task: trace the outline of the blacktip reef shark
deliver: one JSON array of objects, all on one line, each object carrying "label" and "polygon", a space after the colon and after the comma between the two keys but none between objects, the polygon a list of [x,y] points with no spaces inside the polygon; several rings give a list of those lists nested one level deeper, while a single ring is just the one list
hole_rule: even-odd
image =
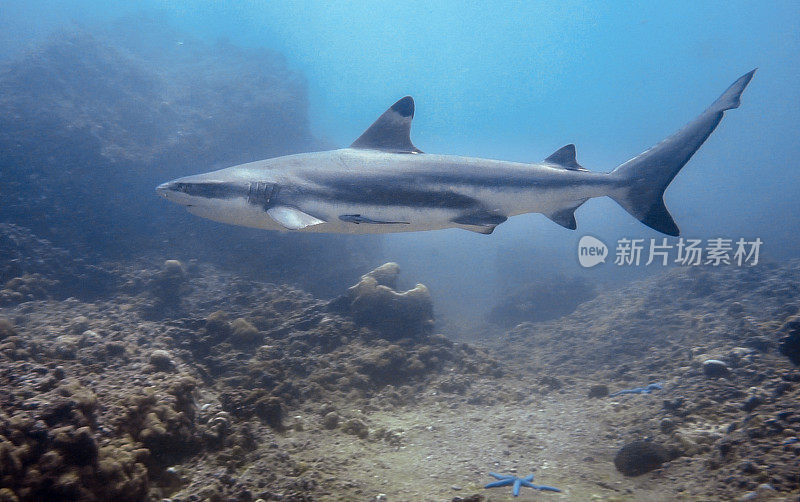
[{"label": "blacktip reef shark", "polygon": [[157,194],[184,206],[195,215],[224,223],[274,230],[359,234],[433,230],[456,227],[488,235],[511,216],[527,213],[541,213],[564,228],[576,229],[575,210],[590,198],[609,196],[644,224],[667,235],[679,236],[679,230],[663,202],[663,194],[668,185],[719,124],[725,111],[740,106],[740,97],[756,70],[741,76],[703,113],[672,136],[608,173],[589,172],[576,161],[574,144],[566,145],[539,163],[526,163],[423,153],[410,141],[410,128],[415,108],[410,95],[399,100],[377,119],[349,148],[285,156],[243,164],[199,175],[183,177],[158,186]]}]

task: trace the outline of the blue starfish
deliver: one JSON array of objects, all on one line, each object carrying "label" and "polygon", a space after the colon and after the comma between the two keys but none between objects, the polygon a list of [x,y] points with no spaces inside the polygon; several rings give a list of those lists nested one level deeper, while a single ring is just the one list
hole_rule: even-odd
[{"label": "blue starfish", "polygon": [[646,387],[641,387],[630,389],[621,390],[610,394],[609,393],[608,397],[614,397],[619,395],[628,394],[648,394],[654,390],[663,390],[663,385],[659,383],[654,383],[649,385]]},{"label": "blue starfish", "polygon": [[503,475],[491,472],[490,471],[489,475],[499,480],[497,481],[486,484],[484,488],[489,488],[513,485],[512,492],[514,497],[518,496],[522,485],[528,487],[538,490],[547,491],[561,492],[561,490],[554,487],[543,485],[537,485],[531,484],[534,478],[533,474],[522,478],[512,475]]}]

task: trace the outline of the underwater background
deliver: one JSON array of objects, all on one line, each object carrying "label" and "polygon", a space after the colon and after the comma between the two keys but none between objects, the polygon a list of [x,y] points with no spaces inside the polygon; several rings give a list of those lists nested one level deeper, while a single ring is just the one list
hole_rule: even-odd
[{"label": "underwater background", "polygon": [[[778,260],[798,256],[796,189],[799,175],[790,165],[798,150],[798,16],[793,2],[777,2],[765,7],[746,2],[728,4],[677,2],[666,5],[613,6],[602,2],[534,2],[487,4],[416,3],[212,2],[93,3],[7,2],[3,10],[0,52],[8,64],[27,65],[20,58],[36,47],[77,32],[123,52],[142,72],[175,72],[177,76],[159,75],[165,88],[148,90],[164,100],[187,84],[179,78],[206,80],[227,102],[192,95],[187,106],[214,107],[204,125],[205,154],[180,144],[168,159],[152,159],[135,177],[142,178],[139,207],[119,211],[145,213],[129,217],[132,232],[144,230],[143,220],[177,217],[209,232],[213,227],[145,194],[145,188],[171,178],[276,155],[347,146],[387,107],[402,95],[413,95],[418,105],[411,136],[423,151],[531,162],[542,159],[566,143],[576,143],[579,162],[591,170],[607,171],[663,139],[699,113],[736,77],[758,66],[756,81],[745,93],[745,105],[729,116],[667,191],[666,201],[686,237],[762,237],[764,254]],[[489,239],[455,230],[372,239],[345,239],[357,247],[382,247],[408,271],[423,274],[442,308],[458,316],[471,315],[476,309],[457,309],[466,302],[485,304],[504,287],[504,270],[516,269],[528,278],[554,271],[576,274],[575,251],[579,237],[589,232],[611,242],[619,238],[657,237],[608,199],[592,200],[578,211],[578,232],[561,229],[539,215],[521,215],[506,223]],[[151,99],[126,129],[149,138],[125,138],[129,142],[147,142],[152,150],[170,143],[186,124],[176,124],[178,110],[156,109]],[[69,85],[79,87],[82,77],[111,92],[124,93],[114,81],[125,68],[103,74],[101,69],[91,77],[76,70]],[[614,280],[643,272],[642,268],[599,267],[579,272],[596,280]],[[29,75],[19,75],[15,85],[45,84],[28,62]],[[235,61],[233,49],[261,54],[262,61]],[[245,232],[265,248],[282,237]],[[155,83],[127,81],[124,86],[140,94]],[[276,100],[293,114],[267,108]],[[122,116],[95,117],[90,120],[123,121]],[[133,104],[115,101],[120,113]],[[133,192],[115,190],[114,198]],[[114,247],[108,241],[91,247]],[[51,185],[41,190],[65,191]],[[204,52],[199,63],[193,51]],[[310,239],[320,246],[325,237]]]},{"label": "underwater background", "polygon": [[[0,351],[4,359],[0,385],[0,500],[255,500],[504,500],[510,493],[483,490],[487,471],[528,475],[565,491],[520,495],[578,500],[796,499],[800,489],[798,389],[800,174],[800,11],[796,2],[680,2],[629,4],[601,2],[336,2],[12,1],[0,3]],[[758,264],[715,266],[580,266],[577,241],[589,234],[613,248],[619,239],[662,239],[608,198],[590,200],[577,211],[578,230],[566,230],[537,213],[513,217],[488,236],[456,229],[380,236],[283,233],[233,227],[198,218],[154,195],[154,187],[167,180],[265,158],[348,146],[395,100],[410,94],[417,103],[410,139],[425,152],[536,163],[569,142],[576,145],[578,162],[589,170],[607,172],[673,133],[704,110],[732,81],[758,67],[741,101],[671,184],[664,199],[686,239],[762,239]],[[644,473],[625,471],[628,451],[636,452],[629,465],[653,465]],[[612,397],[608,390],[649,389]]]}]

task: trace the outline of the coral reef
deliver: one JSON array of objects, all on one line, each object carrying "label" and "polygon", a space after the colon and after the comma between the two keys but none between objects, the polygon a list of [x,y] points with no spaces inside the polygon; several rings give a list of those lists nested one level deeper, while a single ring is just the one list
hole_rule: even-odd
[{"label": "coral reef", "polygon": [[[471,379],[478,375],[492,379],[503,375],[499,365],[485,351],[432,334],[431,298],[399,293],[385,285],[396,287],[397,265],[383,266],[366,276],[398,298],[388,303],[373,300],[371,316],[397,315],[391,330],[357,321],[353,311],[333,312],[328,303],[289,287],[246,281],[204,265],[167,260],[160,268],[120,268],[116,298],[88,303],[74,299],[25,302],[14,306],[12,315],[0,318],[0,353],[5,369],[0,374],[2,409],[2,477],[5,497],[71,500],[158,500],[185,492],[212,499],[280,498],[275,492],[221,479],[204,483],[181,467],[205,456],[210,464],[232,472],[255,461],[275,466],[284,474],[267,476],[269,485],[288,500],[307,500],[318,488],[313,480],[297,480],[304,467],[281,449],[263,451],[263,446],[286,434],[342,434],[352,440],[398,447],[403,444],[403,431],[373,424],[367,416],[349,409],[355,405],[367,410],[394,410],[412,403],[424,388],[440,389],[442,395],[466,400]],[[407,307],[421,301],[422,308]],[[309,413],[316,419],[298,418]]]},{"label": "coral reef", "polygon": [[124,444],[114,443],[99,444],[100,436],[96,424],[97,398],[89,391],[73,386],[61,386],[59,390],[60,399],[33,412],[18,411],[13,414],[0,413],[0,478],[7,500],[59,500],[90,501],[115,500],[136,502],[146,499],[148,488],[148,475],[142,461],[148,454]]},{"label": "coral reef", "polygon": [[113,272],[104,267],[86,262],[79,258],[73,258],[67,250],[52,245],[49,241],[38,238],[28,229],[14,224],[0,223],[0,255],[5,258],[0,263],[0,305],[6,305],[39,299],[75,297],[89,299],[95,298],[105,295],[115,287],[118,280]]},{"label": "coral reef", "polygon": [[358,325],[366,326],[381,333],[382,337],[393,340],[409,337],[420,337],[431,333],[433,326],[433,305],[427,288],[420,284],[405,292],[396,292],[397,282],[400,271],[399,266],[391,261],[362,276],[359,282],[347,290],[347,294],[333,302],[332,308],[344,309]]},{"label": "coral reef", "polygon": [[183,399],[179,393],[191,392],[193,385],[179,385],[173,396],[174,402],[170,404],[162,402],[153,392],[129,397],[123,404],[126,411],[117,418],[115,427],[119,434],[130,437],[149,452],[144,461],[150,471],[159,474],[161,470],[199,451],[202,445],[201,434],[196,425],[193,412],[187,412],[181,405]]},{"label": "coral reef", "polygon": [[[547,478],[577,501],[631,494],[636,498],[730,500],[742,496],[784,498],[800,493],[796,464],[800,449],[800,418],[796,411],[800,372],[779,350],[799,307],[800,263],[717,273],[680,270],[597,297],[563,319],[520,324],[503,335],[485,339],[481,348],[422,330],[397,331],[367,322],[350,308],[359,290],[397,295],[398,266],[389,264],[365,275],[355,288],[333,301],[324,301],[296,288],[258,282],[203,264],[158,261],[159,266],[118,268],[119,287],[110,299],[33,300],[0,307],[0,497],[10,500],[240,500],[372,500],[380,497],[419,500],[470,499],[483,488],[476,474],[489,467],[502,472],[530,472],[532,465],[548,466]],[[157,294],[178,293],[180,303],[156,316],[147,314]],[[648,382],[663,382],[657,392],[609,395],[609,389],[629,389]],[[371,316],[391,315],[395,305],[372,302]],[[432,319],[430,308],[408,322],[419,327]],[[620,473],[611,467],[615,451]]]},{"label": "coral reef", "polygon": [[792,400],[797,398],[800,373],[780,349],[791,335],[800,296],[800,262],[792,261],[780,265],[766,264],[759,268],[702,269],[693,267],[668,271],[664,275],[609,292],[582,305],[581,309],[560,320],[519,324],[499,341],[508,356],[505,362],[508,371],[536,371],[545,368],[549,375],[581,375],[592,385],[627,387],[646,381],[665,382],[658,395],[622,395],[606,400],[590,400],[584,405],[601,420],[608,420],[607,435],[626,444],[647,437],[646,449],[659,442],[669,452],[668,461],[654,462],[663,455],[652,454],[653,463],[633,460],[628,449],[618,457],[623,472],[639,475],[636,465],[647,465],[654,470],[653,480],[665,475],[681,478],[680,491],[693,493],[689,498],[729,500],[762,492],[758,487],[767,482],[776,501],[800,490],[800,481],[793,466],[800,451],[793,440],[800,432]]}]

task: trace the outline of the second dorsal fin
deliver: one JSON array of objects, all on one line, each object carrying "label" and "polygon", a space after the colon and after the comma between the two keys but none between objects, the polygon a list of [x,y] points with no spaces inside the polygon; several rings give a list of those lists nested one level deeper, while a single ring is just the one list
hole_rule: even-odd
[{"label": "second dorsal fin", "polygon": [[380,150],[395,153],[423,153],[413,145],[410,139],[410,128],[415,109],[413,97],[407,96],[398,101],[385,112],[352,144],[351,148]]},{"label": "second dorsal fin", "polygon": [[574,144],[569,144],[561,148],[545,159],[545,162],[561,168],[572,170],[586,170],[576,161],[576,150]]}]

